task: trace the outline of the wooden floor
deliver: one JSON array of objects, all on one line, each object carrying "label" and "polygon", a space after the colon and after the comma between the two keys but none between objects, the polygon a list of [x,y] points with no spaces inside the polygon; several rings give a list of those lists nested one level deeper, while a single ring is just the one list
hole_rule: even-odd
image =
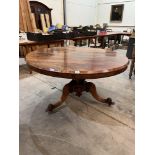
[{"label": "wooden floor", "polygon": [[[43,75],[33,72],[30,76],[26,65],[20,65],[20,72],[19,76],[20,80],[20,155],[134,155],[134,135],[135,131],[134,118],[134,76],[132,80],[128,79],[129,69],[123,73],[112,77],[93,80],[87,80],[92,81],[96,84],[98,92],[101,95],[112,98],[116,104],[114,106],[110,107],[93,99],[89,93],[84,93],[80,98],[72,94],[69,96],[63,106],[51,114],[46,113],[45,110],[48,104],[57,101],[61,95],[63,86],[70,81],[69,79],[56,78]],[[126,50],[116,50],[124,55],[126,54]]]}]

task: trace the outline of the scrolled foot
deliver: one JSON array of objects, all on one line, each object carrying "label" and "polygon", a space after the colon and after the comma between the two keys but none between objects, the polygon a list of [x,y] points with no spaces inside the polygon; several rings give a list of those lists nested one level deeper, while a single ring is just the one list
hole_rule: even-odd
[{"label": "scrolled foot", "polygon": [[113,103],[111,98],[107,98],[106,100],[105,98],[105,103],[106,103],[110,106],[115,104],[114,101]]},{"label": "scrolled foot", "polygon": [[46,110],[46,112],[52,112],[55,108],[55,106],[51,104],[49,104]]}]

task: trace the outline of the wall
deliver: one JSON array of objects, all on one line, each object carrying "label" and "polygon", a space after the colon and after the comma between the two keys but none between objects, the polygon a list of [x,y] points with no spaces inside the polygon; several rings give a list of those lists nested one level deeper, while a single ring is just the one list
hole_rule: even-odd
[{"label": "wall", "polygon": [[96,15],[97,1],[95,0],[66,0],[66,8],[67,24],[71,26],[88,25],[92,25],[96,24],[96,18],[95,20]]},{"label": "wall", "polygon": [[[104,23],[108,23],[109,26],[114,30],[124,30],[128,28],[134,28],[135,24],[135,1],[133,0],[98,0],[98,3],[97,8],[98,6],[97,13],[97,18],[96,22],[102,25]],[[122,22],[117,23],[115,22],[110,22],[111,5],[115,5],[113,4],[124,4],[124,6],[123,17]]]},{"label": "wall", "polygon": [[[66,21],[69,26],[89,25],[94,25],[98,23],[102,25],[104,23],[108,23],[109,26],[114,30],[118,30],[118,31],[127,29],[128,28],[133,28],[135,25],[135,1],[133,0],[66,0]],[[38,0],[38,1],[43,3],[49,7],[53,9],[52,12],[52,20],[53,24],[61,23],[63,24],[64,23],[63,16],[63,0]],[[111,5],[115,5],[113,4],[124,4],[123,19],[121,23],[114,23],[110,22]]]},{"label": "wall", "polygon": [[[96,24],[97,4],[97,0],[66,0],[66,19],[67,25],[71,26],[88,25],[92,25]],[[63,14],[63,0],[35,0],[33,1],[38,1],[43,3],[48,6],[48,7],[53,9],[52,12],[52,20],[53,24],[62,23],[62,24],[64,23]]]},{"label": "wall", "polygon": [[63,16],[63,0],[32,0],[34,1],[38,1],[48,6],[48,7],[53,9],[51,12],[52,18],[52,22],[55,26],[57,23],[62,23],[63,24],[64,23]]}]

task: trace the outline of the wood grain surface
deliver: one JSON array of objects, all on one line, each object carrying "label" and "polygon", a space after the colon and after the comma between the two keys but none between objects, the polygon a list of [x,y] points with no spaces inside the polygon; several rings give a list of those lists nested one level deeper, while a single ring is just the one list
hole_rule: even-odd
[{"label": "wood grain surface", "polygon": [[126,70],[128,65],[128,59],[117,52],[113,51],[111,52],[107,52],[103,49],[86,48],[78,47],[52,47],[54,48],[49,48],[41,49],[31,52],[30,53],[26,55],[26,61],[29,67],[33,70],[38,72],[42,74],[58,77],[73,79],[93,79],[106,77],[115,75],[120,73]]}]

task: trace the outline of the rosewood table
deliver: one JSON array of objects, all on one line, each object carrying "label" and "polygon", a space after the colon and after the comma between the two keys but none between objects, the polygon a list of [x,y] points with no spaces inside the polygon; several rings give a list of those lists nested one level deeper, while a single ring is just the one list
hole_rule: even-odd
[{"label": "rosewood table", "polygon": [[99,96],[95,86],[92,82],[88,82],[84,79],[92,79],[103,78],[116,75],[126,70],[128,65],[128,59],[124,56],[123,56],[118,52],[113,51],[107,52],[103,49],[86,48],[80,47],[72,47],[57,47],[40,49],[29,53],[26,56],[26,61],[29,67],[33,70],[42,74],[57,77],[72,79],[69,83],[64,86],[61,98],[57,103],[53,104],[49,104],[46,110],[49,112],[61,105],[66,99],[69,94],[75,92],[76,95],[80,97],[83,91],[90,92],[93,97],[97,100],[103,103],[107,103],[110,107],[114,103],[111,98],[104,98]]}]

